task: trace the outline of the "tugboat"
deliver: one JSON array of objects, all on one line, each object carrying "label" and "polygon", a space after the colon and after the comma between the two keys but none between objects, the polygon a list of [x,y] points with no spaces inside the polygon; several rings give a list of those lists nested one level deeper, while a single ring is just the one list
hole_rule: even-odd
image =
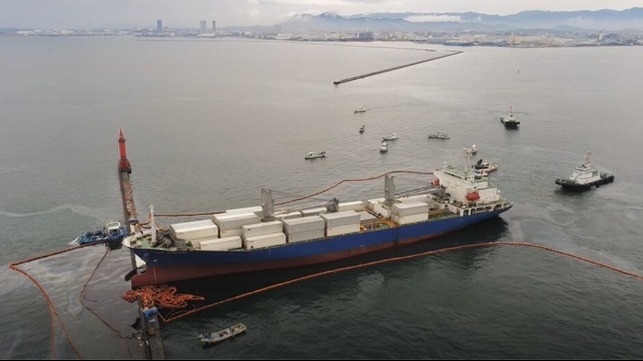
[{"label": "tugboat", "polygon": [[500,119],[501,123],[504,124],[505,128],[516,129],[517,129],[520,122],[515,117],[511,107],[508,115],[506,116],[501,116]]},{"label": "tugboat", "polygon": [[111,249],[120,248],[121,242],[128,234],[126,228],[122,226],[120,222],[116,221],[107,221],[105,225],[101,230],[85,232],[68,244],[71,245],[82,245],[102,243],[108,243]]},{"label": "tugboat", "polygon": [[554,180],[556,184],[561,186],[562,189],[576,191],[583,191],[609,183],[613,182],[614,178],[614,175],[606,172],[600,172],[592,167],[590,158],[591,152],[588,151],[584,163],[576,167],[572,174],[567,178]]}]

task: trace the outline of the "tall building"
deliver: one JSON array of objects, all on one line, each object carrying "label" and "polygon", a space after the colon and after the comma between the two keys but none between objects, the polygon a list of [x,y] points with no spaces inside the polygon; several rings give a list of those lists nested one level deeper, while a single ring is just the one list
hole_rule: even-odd
[{"label": "tall building", "polygon": [[207,33],[207,24],[206,20],[201,20],[200,23],[200,33],[203,34]]},{"label": "tall building", "polygon": [[216,21],[214,20],[212,20],[212,33],[215,34],[216,32]]},{"label": "tall building", "polygon": [[156,23],[157,27],[157,33],[161,33],[163,32],[163,28],[162,21],[161,19],[158,19]]}]

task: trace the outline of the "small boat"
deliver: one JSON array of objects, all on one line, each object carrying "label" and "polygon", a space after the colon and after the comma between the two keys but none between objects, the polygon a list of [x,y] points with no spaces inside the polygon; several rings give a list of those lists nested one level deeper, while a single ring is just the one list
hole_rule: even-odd
[{"label": "small boat", "polygon": [[399,139],[398,135],[396,133],[392,133],[391,135],[383,137],[383,141],[390,141]]},{"label": "small boat", "polygon": [[582,191],[601,186],[601,185],[613,182],[614,178],[613,174],[602,172],[592,168],[592,166],[590,158],[591,152],[588,151],[584,163],[576,167],[572,173],[568,178],[560,179],[556,179],[555,183],[561,186],[563,190]]},{"label": "small boat", "polygon": [[85,232],[75,239],[67,244],[72,245],[82,245],[106,242],[112,244],[120,243],[128,234],[126,228],[122,226],[120,222],[111,220],[106,222],[105,226],[100,230]]},{"label": "small boat", "polygon": [[305,157],[306,161],[307,160],[319,158],[323,158],[326,156],[326,152],[325,151],[322,151],[318,152],[309,152]]},{"label": "small boat", "polygon": [[388,146],[387,142],[383,141],[379,149],[380,153],[386,153],[388,150]]},{"label": "small boat", "polygon": [[446,133],[439,131],[435,133],[429,133],[428,136],[429,139],[450,139],[449,135]]},{"label": "small boat", "polygon": [[500,119],[501,123],[504,124],[505,128],[517,129],[520,122],[515,117],[511,107],[508,115],[506,116],[501,116]]},{"label": "small boat", "polygon": [[353,111],[355,112],[353,113],[363,113],[367,111],[367,108],[366,107],[362,107]]},{"label": "small boat", "polygon": [[361,134],[364,133],[365,129],[365,125],[362,125],[359,130],[360,135]]},{"label": "small boat", "polygon": [[238,335],[244,333],[247,329],[245,325],[241,323],[237,324],[219,331],[208,334],[203,334],[199,335],[201,341],[210,344],[214,344]]},{"label": "small boat", "polygon": [[478,149],[476,145],[474,143],[471,147],[467,148],[463,148],[465,152],[472,155],[477,153]]},{"label": "small boat", "polygon": [[473,166],[474,168],[474,172],[477,174],[484,176],[489,174],[490,173],[495,171],[498,167],[497,165],[490,162],[490,161],[479,159],[475,165]]}]

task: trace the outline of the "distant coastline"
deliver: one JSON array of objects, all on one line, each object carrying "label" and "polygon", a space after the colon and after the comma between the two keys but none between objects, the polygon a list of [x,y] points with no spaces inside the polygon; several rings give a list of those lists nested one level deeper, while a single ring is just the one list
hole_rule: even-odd
[{"label": "distant coastline", "polygon": [[[643,7],[618,11],[612,10],[557,12],[551,11],[524,11],[516,14],[501,16],[471,12],[461,13],[384,13],[343,16],[332,13],[323,13],[319,15],[299,14],[282,23],[268,26],[234,26],[217,28],[214,20],[210,29],[202,22],[200,27],[186,28],[176,28],[164,25],[162,19],[156,19],[156,27],[142,28],[56,29],[0,28],[0,36],[50,37],[71,36],[133,36],[151,38],[184,38],[210,40],[225,38],[240,38],[295,41],[320,42],[324,41],[335,42],[398,41],[455,46],[536,47],[643,46]],[[448,18],[448,21],[419,20]]]}]

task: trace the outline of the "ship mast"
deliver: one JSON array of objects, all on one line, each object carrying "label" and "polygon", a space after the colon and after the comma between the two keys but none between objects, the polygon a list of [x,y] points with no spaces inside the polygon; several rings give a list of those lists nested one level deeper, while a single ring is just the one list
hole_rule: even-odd
[{"label": "ship mast", "polygon": [[274,220],[274,201],[272,195],[272,190],[268,189],[262,188],[261,193],[262,191],[262,198],[261,196],[262,201],[261,205],[262,209],[262,217],[264,221],[270,221]]},{"label": "ship mast", "polygon": [[151,229],[152,233],[151,234],[151,243],[152,245],[156,244],[156,233],[157,229],[154,217],[154,210],[153,205],[150,205],[150,217]]}]

